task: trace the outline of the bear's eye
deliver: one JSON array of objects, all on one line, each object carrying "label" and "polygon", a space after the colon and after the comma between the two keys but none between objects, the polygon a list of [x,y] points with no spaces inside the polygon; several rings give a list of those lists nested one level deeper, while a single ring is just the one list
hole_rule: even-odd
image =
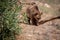
[{"label": "bear's eye", "polygon": [[34,14],[35,16],[39,14],[37,13]]}]

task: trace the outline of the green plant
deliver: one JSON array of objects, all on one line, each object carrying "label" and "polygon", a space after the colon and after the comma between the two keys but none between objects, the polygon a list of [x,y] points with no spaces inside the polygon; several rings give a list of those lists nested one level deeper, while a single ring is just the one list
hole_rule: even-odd
[{"label": "green plant", "polygon": [[25,17],[23,19],[24,23],[28,23],[27,14],[25,13],[23,13],[23,17]]},{"label": "green plant", "polygon": [[17,2],[17,0],[0,0],[0,40],[15,40],[15,35],[21,32],[21,29],[18,24],[18,20],[17,15],[18,17],[18,11],[22,9],[20,8],[23,6],[19,5],[18,7]]}]

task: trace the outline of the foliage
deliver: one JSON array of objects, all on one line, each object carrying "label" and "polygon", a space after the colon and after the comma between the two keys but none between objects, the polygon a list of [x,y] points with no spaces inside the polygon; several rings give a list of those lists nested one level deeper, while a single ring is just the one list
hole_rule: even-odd
[{"label": "foliage", "polygon": [[23,13],[23,17],[25,17],[23,19],[24,23],[28,23],[27,14],[25,13],[27,12]]},{"label": "foliage", "polygon": [[0,40],[9,40],[7,39],[11,40],[15,40],[15,34],[17,34],[21,32],[21,29],[18,24],[18,18],[17,17],[18,13],[17,12],[22,9],[20,8],[23,6],[19,5],[18,7],[17,2],[17,0],[0,0]]}]

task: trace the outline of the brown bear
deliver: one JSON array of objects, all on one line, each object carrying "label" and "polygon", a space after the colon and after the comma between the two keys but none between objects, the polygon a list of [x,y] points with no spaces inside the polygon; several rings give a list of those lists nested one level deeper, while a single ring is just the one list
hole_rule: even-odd
[{"label": "brown bear", "polygon": [[42,12],[39,11],[38,6],[34,3],[30,4],[33,6],[29,6],[26,11],[27,13],[28,23],[30,24],[37,25],[35,26],[39,25],[39,21],[41,18]]}]

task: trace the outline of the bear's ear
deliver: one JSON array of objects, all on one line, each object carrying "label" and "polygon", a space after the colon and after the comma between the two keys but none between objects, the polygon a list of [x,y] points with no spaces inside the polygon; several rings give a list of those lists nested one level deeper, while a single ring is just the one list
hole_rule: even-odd
[{"label": "bear's ear", "polygon": [[35,2],[31,2],[31,5],[37,4]]},{"label": "bear's ear", "polygon": [[37,5],[36,7],[35,5],[35,9],[38,10],[39,10]]}]

